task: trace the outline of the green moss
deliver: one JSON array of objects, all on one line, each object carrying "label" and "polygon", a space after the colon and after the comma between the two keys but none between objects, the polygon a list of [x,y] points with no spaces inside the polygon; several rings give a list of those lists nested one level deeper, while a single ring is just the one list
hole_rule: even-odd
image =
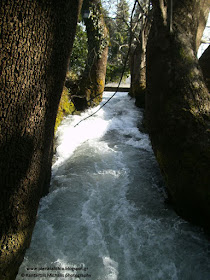
[{"label": "green moss", "polygon": [[57,129],[64,117],[70,114],[72,114],[76,112],[76,109],[72,101],[70,100],[69,95],[68,89],[65,86],[64,88],[61,97],[57,114],[55,126],[55,132]]},{"label": "green moss", "polygon": [[99,88],[100,93],[102,93],[104,89],[105,84],[103,80],[101,79],[97,79],[97,84]]},{"label": "green moss", "polygon": [[189,51],[188,53],[187,50],[187,49],[181,47],[179,51],[179,54],[182,59],[189,64],[194,64],[194,57],[191,56]]},{"label": "green moss", "polygon": [[68,71],[66,74],[66,79],[68,80],[72,80],[70,81],[76,82],[79,78],[78,74],[73,71]]},{"label": "green moss", "polygon": [[98,78],[96,81],[96,83],[89,86],[89,88],[86,88],[86,95],[87,103],[88,107],[91,107],[98,106],[102,100],[102,96],[104,89],[105,84],[103,79]]}]

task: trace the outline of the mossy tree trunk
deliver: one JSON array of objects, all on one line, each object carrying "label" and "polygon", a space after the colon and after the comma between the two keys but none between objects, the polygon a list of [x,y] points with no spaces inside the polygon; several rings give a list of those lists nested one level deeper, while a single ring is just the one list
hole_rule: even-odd
[{"label": "mossy tree trunk", "polygon": [[41,0],[30,1],[26,0],[2,0],[0,6],[0,21],[1,31],[0,42],[1,50],[0,55],[1,59],[0,70],[0,164],[0,280],[6,280],[15,279],[19,267],[23,259],[25,251],[29,245],[36,217],[38,205],[41,196],[47,192],[51,174],[52,146],[55,120],[59,101],[62,90],[75,32],[80,4],[79,0],[68,1],[64,0],[59,1],[51,0],[47,1]]},{"label": "mossy tree trunk", "polygon": [[[148,41],[147,50],[147,84],[146,105],[146,119],[154,151],[165,179],[169,197],[178,213],[189,220],[199,223],[210,229],[210,174],[209,170],[210,162],[210,96],[204,80],[203,75],[199,66],[197,56],[197,51],[206,22],[209,11],[210,1],[187,0],[181,1],[175,0],[171,1],[152,1],[154,10],[152,27]],[[173,1],[173,9],[169,6]]]},{"label": "mossy tree trunk", "polygon": [[152,12],[149,8],[148,12],[143,15],[142,14],[141,23],[141,28],[138,41],[136,41],[136,45],[134,49],[131,53],[130,60],[130,65],[131,81],[130,90],[129,94],[136,99],[136,105],[139,107],[144,107],[145,105],[146,80],[146,49],[148,37],[151,25]]},{"label": "mossy tree trunk", "polygon": [[108,51],[108,33],[103,16],[102,11],[101,1],[97,0],[84,0],[82,8],[82,13],[84,21],[86,26],[88,41],[88,56],[85,70],[79,83],[79,89],[76,94],[80,97],[74,97],[75,106],[78,110],[82,110],[90,106],[96,106],[101,102],[102,98],[102,94],[104,90],[106,70]]}]

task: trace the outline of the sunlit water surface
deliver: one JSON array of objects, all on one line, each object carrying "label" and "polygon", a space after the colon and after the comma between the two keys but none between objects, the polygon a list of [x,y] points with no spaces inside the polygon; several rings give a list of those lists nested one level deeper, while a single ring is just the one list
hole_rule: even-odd
[{"label": "sunlit water surface", "polygon": [[[50,193],[41,200],[36,224],[31,243],[16,280],[31,279],[69,279],[120,280],[210,280],[210,244],[203,232],[177,216],[172,209],[168,209],[164,202],[165,194],[162,180],[153,154],[148,136],[140,131],[143,112],[134,106],[134,102],[124,93],[118,93],[107,105],[94,116],[74,127],[76,123],[97,109],[92,109],[79,116],[70,116],[66,118],[58,129],[57,138],[58,146],[53,171]],[[104,93],[104,102],[113,93]]]}]

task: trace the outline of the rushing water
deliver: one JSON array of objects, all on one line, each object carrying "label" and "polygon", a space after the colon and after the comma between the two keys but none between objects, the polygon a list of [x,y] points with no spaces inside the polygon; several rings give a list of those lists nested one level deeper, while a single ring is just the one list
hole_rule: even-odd
[{"label": "rushing water", "polygon": [[[210,244],[201,230],[191,225],[177,216],[172,209],[168,209],[164,202],[165,195],[162,180],[151,147],[148,136],[140,131],[137,127],[141,127],[143,112],[134,106],[134,102],[124,93],[118,93],[105,107],[94,116],[74,127],[77,122],[95,110],[91,109],[80,116],[70,116],[64,120],[58,131],[58,145],[56,159],[53,169],[50,193],[41,200],[37,221],[30,246],[16,280],[31,279],[77,279],[112,280],[210,280]],[[104,103],[111,93],[104,93]]]}]

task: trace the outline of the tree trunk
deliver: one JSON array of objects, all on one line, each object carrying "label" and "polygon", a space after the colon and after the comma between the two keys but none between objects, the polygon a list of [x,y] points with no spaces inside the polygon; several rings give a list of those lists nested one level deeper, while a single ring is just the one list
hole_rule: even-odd
[{"label": "tree trunk", "polygon": [[182,1],[174,0],[173,3],[173,13],[171,18],[171,10],[167,4],[172,1],[154,0],[153,3],[154,14],[153,22],[147,46],[147,87],[148,91],[146,97],[146,121],[148,126],[153,148],[165,179],[169,197],[178,213],[184,217],[194,222],[199,223],[210,229],[210,174],[209,170],[210,162],[210,97],[199,66],[196,54],[208,14],[209,10],[210,1],[186,0]]},{"label": "tree trunk", "polygon": [[58,1],[52,0],[47,1],[41,0],[30,1],[26,0],[2,0],[0,6],[0,22],[1,30],[0,43],[1,47],[0,80],[1,99],[0,104],[0,176],[1,180],[0,189],[0,276],[1,280],[15,279],[19,267],[23,259],[26,248],[29,246],[32,232],[35,223],[38,205],[40,198],[48,189],[51,173],[52,147],[54,127],[58,105],[63,86],[69,58],[74,38],[80,1],[76,0],[69,1],[65,0]]},{"label": "tree trunk", "polygon": [[151,25],[151,12],[149,9],[147,16],[143,16],[142,21],[141,28],[139,36],[139,41],[136,42],[136,46],[134,50],[131,54],[130,62],[131,82],[131,86],[129,94],[136,99],[136,105],[139,107],[145,107],[145,103],[146,83],[146,49],[148,37]]},{"label": "tree trunk", "polygon": [[210,62],[210,46],[208,46],[208,47],[204,52],[200,58],[199,61],[199,63],[203,73],[204,79],[209,91],[210,91],[210,66],[209,68]]},{"label": "tree trunk", "polygon": [[136,105],[139,107],[144,107],[145,105],[145,100],[146,80],[146,49],[142,49],[142,42],[143,41],[139,42],[134,50],[131,55],[130,62],[131,81],[131,85],[129,94],[136,99]]},{"label": "tree trunk", "polygon": [[[74,100],[75,105],[78,110],[82,110],[88,107],[92,107],[97,105],[101,102],[102,98],[102,94],[104,90],[106,70],[108,51],[108,32],[103,18],[102,11],[101,2],[98,0],[84,0],[83,4],[82,9],[83,16],[86,27],[88,40],[88,57],[86,67],[79,83],[79,90],[76,94],[80,97],[75,97]],[[90,13],[88,17],[85,17],[86,13]]]}]

